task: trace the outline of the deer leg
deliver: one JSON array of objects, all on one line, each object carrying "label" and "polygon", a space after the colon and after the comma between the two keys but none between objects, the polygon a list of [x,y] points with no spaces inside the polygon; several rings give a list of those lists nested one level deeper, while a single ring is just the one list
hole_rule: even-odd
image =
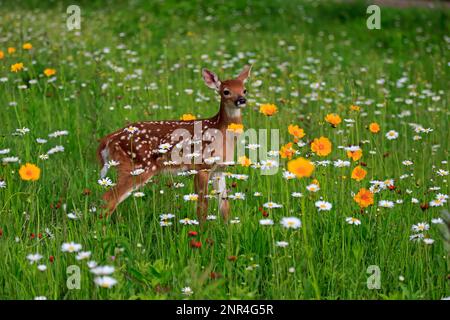
[{"label": "deer leg", "polygon": [[208,191],[209,171],[199,171],[195,177],[194,181],[195,191],[198,195],[197,214],[199,221],[204,222],[206,218],[208,210],[208,201],[207,197]]},{"label": "deer leg", "polygon": [[216,190],[218,194],[219,206],[219,210],[221,215],[225,222],[227,222],[229,217],[230,206],[228,201],[225,176],[223,173],[217,173],[214,177],[213,181],[214,183],[214,189]]},{"label": "deer leg", "polygon": [[118,181],[117,185],[112,188],[103,195],[103,200],[107,201],[106,209],[107,207],[107,216],[113,213],[118,205],[128,197],[132,191],[137,189],[147,182],[151,178],[153,174],[149,172],[146,172],[141,175],[136,177],[129,174],[123,174],[119,175]]}]

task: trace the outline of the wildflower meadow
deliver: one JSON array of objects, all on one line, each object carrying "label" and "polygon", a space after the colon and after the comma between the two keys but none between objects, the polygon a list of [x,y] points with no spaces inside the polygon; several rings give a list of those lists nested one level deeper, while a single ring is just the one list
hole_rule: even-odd
[{"label": "wildflower meadow", "polygon": [[[448,104],[450,56],[449,10],[442,7],[381,7],[380,28],[369,28],[367,3],[355,1],[170,1],[29,1],[2,1],[0,13],[0,299],[440,299],[450,297],[448,253],[442,231],[447,227],[443,212],[449,208],[449,111]],[[211,176],[207,194],[199,195],[195,188],[196,166],[159,172],[139,188],[129,190],[113,213],[108,211],[102,196],[117,185],[121,159],[111,159],[99,164],[97,152],[101,138],[120,129],[125,140],[140,132],[144,144],[155,135],[134,124],[148,121],[175,120],[183,126],[216,115],[223,100],[235,94],[242,121],[227,122],[226,130],[237,134],[236,143],[246,152],[223,167],[224,185],[219,193]],[[152,165],[125,172],[135,179],[157,167]],[[168,153],[172,145],[159,140],[155,152],[158,156]],[[197,207],[206,198],[209,204],[203,218],[197,214]],[[221,215],[220,200],[230,204],[227,218]],[[244,134],[255,131],[256,141]],[[160,132],[157,122],[151,129]],[[242,82],[223,82],[235,78]],[[135,158],[132,152],[123,157]]]}]

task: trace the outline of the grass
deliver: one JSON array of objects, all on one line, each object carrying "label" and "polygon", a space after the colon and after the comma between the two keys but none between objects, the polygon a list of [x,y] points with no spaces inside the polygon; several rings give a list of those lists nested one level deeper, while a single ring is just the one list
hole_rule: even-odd
[{"label": "grass", "polygon": [[[0,164],[0,180],[7,183],[0,191],[0,299],[32,299],[41,295],[51,299],[183,299],[182,288],[189,286],[194,292],[189,298],[204,299],[437,299],[450,295],[448,279],[449,259],[439,235],[439,226],[430,220],[439,217],[442,206],[422,210],[420,206],[433,200],[437,193],[449,194],[448,178],[437,174],[439,169],[449,171],[448,46],[449,12],[441,10],[382,8],[382,30],[367,30],[365,5],[307,1],[246,1],[183,1],[130,1],[130,5],[103,4],[99,1],[80,1],[82,19],[80,32],[65,28],[65,5],[32,1],[2,4],[0,11],[0,48],[6,55],[0,62],[0,86],[0,149],[11,149],[0,157],[17,156],[22,162]],[[282,145],[292,140],[286,127],[293,122],[306,130],[305,143],[324,135],[333,142],[332,154],[322,158],[311,153],[308,145],[297,149],[312,160],[350,160],[351,167],[317,166],[312,178],[285,180],[281,173],[287,162],[281,159],[278,174],[265,176],[258,169],[237,167],[228,171],[250,175],[247,181],[226,180],[231,193],[244,192],[247,199],[232,201],[232,216],[240,218],[240,223],[224,225],[217,213],[217,200],[210,201],[210,211],[219,219],[207,222],[204,227],[182,225],[177,221],[185,217],[195,218],[195,203],[183,201],[183,195],[194,192],[192,178],[173,175],[159,176],[143,188],[144,198],[131,197],[121,204],[112,219],[100,219],[100,200],[104,189],[98,185],[99,169],[95,156],[97,139],[133,121],[178,118],[186,112],[205,118],[214,115],[219,106],[212,91],[204,85],[199,72],[205,66],[225,78],[233,76],[247,63],[253,63],[253,73],[248,85],[250,104],[244,112],[244,128],[280,129]],[[61,252],[61,244],[73,241],[82,245],[99,265],[112,265],[117,284],[108,290],[96,286],[85,260],[75,260],[76,253]],[[370,180],[394,179],[395,189],[375,193],[375,204],[361,211],[352,198],[361,187],[370,187]],[[368,175],[360,183],[349,178],[356,164],[337,146],[361,145]],[[431,225],[425,236],[436,240],[430,245],[410,240],[411,226],[422,221]],[[28,161],[42,169],[38,182],[21,181],[17,170]],[[80,290],[69,290],[66,284],[69,265],[80,266],[81,278]],[[267,210],[274,226],[261,226],[258,221],[263,218],[259,207],[270,200],[282,204],[283,208]],[[368,266],[380,267],[381,289],[367,289]],[[257,111],[259,103],[275,103],[280,111],[269,119]],[[284,229],[278,221],[289,216],[301,218],[302,228],[295,230]],[[323,120],[327,113],[335,113],[355,123],[342,122],[335,129]],[[44,272],[28,262],[27,255],[38,252],[44,257],[38,263],[48,266]],[[175,213],[172,227],[160,227],[159,214]],[[314,202],[320,198],[333,204],[331,211],[318,212]],[[190,248],[190,230],[197,231],[202,248]],[[38,158],[56,145],[64,146],[64,152],[51,154],[48,160]],[[320,182],[320,191],[311,194],[306,188],[314,178]],[[390,209],[378,206],[378,200],[402,201]],[[58,70],[54,81],[42,75],[45,67]],[[380,123],[381,132],[373,135],[366,127],[372,122]],[[434,130],[428,133],[415,133],[411,122]],[[13,74],[10,65],[21,61],[27,69]],[[389,141],[385,135],[390,129],[399,132],[399,138]],[[70,134],[49,139],[48,134],[65,129]],[[346,217],[360,218],[360,226],[347,224]],[[12,135],[17,128],[30,128],[26,135]],[[287,248],[276,247],[275,241],[288,241]],[[24,42],[34,45],[31,51],[21,49]],[[80,217],[74,221],[66,215],[73,211]],[[303,198],[292,198],[291,192],[302,192]],[[36,138],[47,138],[47,144],[37,144]],[[17,47],[13,55],[6,53],[7,47]],[[172,182],[185,183],[183,188],[174,188]],[[359,105],[360,111],[350,111],[350,105]],[[413,166],[404,166],[403,160],[412,160]],[[310,85],[324,82],[317,90]],[[397,80],[407,78],[403,85]]]}]

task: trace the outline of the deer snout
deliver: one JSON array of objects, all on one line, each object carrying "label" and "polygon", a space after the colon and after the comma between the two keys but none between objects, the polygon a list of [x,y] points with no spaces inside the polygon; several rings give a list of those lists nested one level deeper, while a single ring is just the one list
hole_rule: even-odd
[{"label": "deer snout", "polygon": [[245,106],[246,102],[246,99],[243,97],[239,97],[235,102],[236,106],[238,107]]}]

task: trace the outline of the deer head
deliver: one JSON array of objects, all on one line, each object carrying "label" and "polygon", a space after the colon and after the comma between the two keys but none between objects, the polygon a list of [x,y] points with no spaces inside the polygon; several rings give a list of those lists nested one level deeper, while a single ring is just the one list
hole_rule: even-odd
[{"label": "deer head", "polygon": [[247,65],[236,78],[228,80],[221,81],[216,74],[206,69],[202,70],[203,79],[208,87],[217,91],[221,98],[221,106],[229,117],[235,117],[240,115],[240,109],[245,107],[247,102],[246,97],[247,91],[245,87],[245,83],[250,74],[251,66]]}]

